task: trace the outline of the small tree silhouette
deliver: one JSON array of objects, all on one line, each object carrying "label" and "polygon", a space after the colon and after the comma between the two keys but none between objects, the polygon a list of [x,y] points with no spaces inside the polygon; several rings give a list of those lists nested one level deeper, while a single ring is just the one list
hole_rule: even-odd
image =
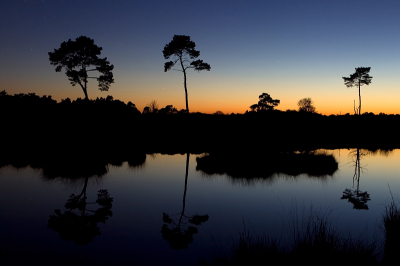
[{"label": "small tree silhouette", "polygon": [[223,115],[225,114],[221,111],[219,110],[214,113],[212,114],[217,115]]},{"label": "small tree silhouette", "polygon": [[358,114],[361,115],[361,100],[360,87],[363,85],[369,85],[372,81],[373,76],[372,78],[369,74],[371,67],[358,67],[360,68],[355,68],[356,72],[350,75],[350,77],[342,77],[346,86],[349,88],[350,87],[357,87],[358,85],[359,93],[359,105],[358,109],[354,108],[356,113],[358,110]]},{"label": "small tree silhouette", "polygon": [[300,100],[299,100],[297,104],[299,108],[299,112],[305,112],[314,113],[316,109],[313,102],[311,98],[304,98]]},{"label": "small tree silhouette", "polygon": [[167,105],[166,107],[162,108],[158,111],[158,113],[165,114],[177,114],[178,112],[178,110],[172,105]]},{"label": "small tree silhouette", "polygon": [[259,100],[257,104],[254,104],[250,106],[251,111],[257,111],[272,110],[277,106],[280,104],[280,100],[274,99],[272,99],[270,95],[266,93],[264,93],[259,96]]},{"label": "small tree silhouette", "polygon": [[166,44],[164,48],[163,53],[165,59],[168,59],[172,56],[176,56],[174,61],[165,62],[164,67],[165,72],[169,71],[175,64],[179,62],[182,70],[174,69],[175,70],[183,72],[184,76],[184,83],[186,103],[186,110],[189,114],[188,100],[186,76],[186,70],[190,68],[199,71],[205,70],[210,71],[211,68],[209,64],[203,62],[203,60],[192,60],[200,56],[200,52],[195,49],[196,44],[190,40],[190,36],[180,35],[174,35],[173,39],[170,43]]},{"label": "small tree silhouette", "polygon": [[146,105],[149,107],[149,112],[152,113],[157,113],[159,108],[159,105],[157,101],[156,100],[152,100],[149,104]]}]

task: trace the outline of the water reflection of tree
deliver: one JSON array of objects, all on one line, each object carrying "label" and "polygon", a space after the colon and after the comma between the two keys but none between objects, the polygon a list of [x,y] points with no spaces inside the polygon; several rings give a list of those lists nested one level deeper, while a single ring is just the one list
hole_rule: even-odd
[{"label": "water reflection of tree", "polygon": [[[100,235],[100,230],[98,226],[100,222],[104,223],[108,218],[112,216],[112,210],[111,212],[113,198],[111,198],[107,190],[98,190],[97,199],[95,202],[87,202],[87,197],[86,192],[89,177],[86,177],[83,189],[79,195],[71,194],[65,205],[66,210],[62,213],[60,209],[56,209],[53,215],[50,215],[47,227],[59,232],[60,238],[70,241],[71,240],[79,245],[84,245],[90,243],[96,235]],[[97,204],[97,208],[89,208],[93,206]]]},{"label": "water reflection of tree", "polygon": [[186,167],[185,182],[183,198],[183,204],[181,212],[172,216],[177,216],[179,217],[177,221],[171,218],[172,217],[166,213],[163,213],[163,220],[164,224],[161,229],[162,237],[169,242],[170,246],[174,249],[186,249],[189,244],[193,242],[193,235],[198,232],[197,226],[205,222],[210,218],[207,214],[203,215],[199,215],[187,216],[185,214],[187,185],[189,160],[190,154],[187,152]]},{"label": "water reflection of tree", "polygon": [[350,153],[350,155],[353,159],[355,169],[353,176],[353,188],[356,181],[356,189],[351,189],[346,188],[342,195],[341,199],[346,199],[353,204],[353,208],[359,210],[369,210],[367,203],[370,199],[370,194],[366,191],[364,192],[359,189],[359,185],[361,174],[363,168],[361,165],[361,157],[366,155],[369,153],[366,151],[358,148]]}]

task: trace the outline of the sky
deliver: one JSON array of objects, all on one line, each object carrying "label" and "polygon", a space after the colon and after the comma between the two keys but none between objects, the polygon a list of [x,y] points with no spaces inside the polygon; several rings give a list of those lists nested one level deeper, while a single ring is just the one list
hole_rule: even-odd
[{"label": "sky", "polygon": [[308,96],[314,101],[317,112],[327,115],[353,113],[354,99],[358,105],[358,88],[347,88],[344,84],[342,77],[349,77],[357,67],[371,67],[372,84],[361,87],[362,112],[400,113],[400,85],[398,81],[400,66],[400,1],[374,0],[279,0],[275,1],[235,0],[188,0],[184,1],[154,0],[0,0],[0,90],[5,90],[10,94],[34,92],[39,95],[52,95],[54,100],[84,98],[83,90],[79,86],[72,87],[64,72],[55,72],[55,67],[50,64],[48,53],[58,49],[62,42],[82,36],[94,39],[95,44],[103,48],[100,57],[106,57],[114,67],[114,82],[106,93],[99,90],[96,81],[90,80],[88,87],[89,98],[112,96],[125,102],[132,101],[141,111],[151,100],[156,100],[161,108],[171,104],[178,109],[186,108],[182,73],[178,71],[164,72],[164,59],[162,51],[175,35],[189,35],[200,53],[199,59],[211,65],[211,70],[198,72],[190,69],[187,78],[190,112],[212,113],[218,110],[227,113],[244,113],[253,104],[258,102],[258,96],[265,92],[280,100],[279,110],[297,109],[297,101]]}]

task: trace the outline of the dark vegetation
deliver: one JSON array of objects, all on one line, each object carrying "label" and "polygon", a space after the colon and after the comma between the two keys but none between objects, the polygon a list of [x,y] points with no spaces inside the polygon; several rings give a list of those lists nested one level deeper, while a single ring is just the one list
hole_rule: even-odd
[{"label": "dark vegetation", "polygon": [[311,207],[309,211],[300,211],[296,208],[291,212],[286,222],[291,230],[288,237],[279,239],[265,235],[253,235],[245,228],[243,232],[239,234],[239,239],[233,243],[231,255],[214,255],[212,261],[202,260],[200,265],[287,265],[291,264],[308,265],[397,265],[398,259],[398,251],[400,247],[400,210],[399,203],[395,201],[392,196],[392,201],[386,204],[384,212],[382,216],[382,232],[384,236],[383,244],[375,241],[369,243],[366,240],[354,239],[350,235],[344,236],[343,232],[339,232],[332,224],[330,220],[330,213],[315,211]]},{"label": "dark vegetation", "polygon": [[280,104],[280,100],[274,99],[268,94],[266,93],[264,93],[259,96],[259,100],[257,104],[254,104],[249,107],[251,110],[251,112],[257,112],[270,111],[274,110],[274,108]]},{"label": "dark vegetation", "polygon": [[250,179],[263,178],[261,179],[271,178],[276,174],[281,174],[291,176],[297,176],[301,174],[306,174],[310,177],[317,177],[322,178],[328,176],[332,176],[338,169],[338,164],[334,156],[325,153],[307,152],[300,153],[288,152],[271,152],[265,151],[264,153],[260,153],[255,156],[250,156],[233,153],[223,153],[217,152],[198,157],[196,158],[197,164],[196,170],[201,171],[208,175],[218,174],[221,175],[225,174],[233,178]]},{"label": "dark vegetation", "polygon": [[[391,115],[366,113],[362,115],[337,115],[325,116],[315,113],[291,111],[267,110],[242,114],[220,115],[212,115],[197,113],[165,112],[141,114],[133,103],[126,104],[109,96],[92,100],[77,99],[73,101],[67,98],[58,103],[49,96],[38,96],[33,93],[9,95],[3,90],[0,94],[0,111],[2,115],[2,128],[1,132],[2,150],[0,157],[0,165],[18,158],[18,164],[26,164],[26,160],[53,161],[68,161],[72,158],[80,158],[86,162],[91,160],[95,161],[120,162],[145,153],[213,153],[234,153],[241,156],[262,154],[269,152],[307,151],[323,148],[328,149],[361,147],[373,150],[400,148],[400,144],[397,134],[397,126],[400,121],[400,115]],[[361,134],[351,134],[353,128],[361,125],[364,130]],[[168,107],[164,109],[174,110]]]},{"label": "dark vegetation", "polygon": [[2,148],[0,155],[0,167],[9,164],[20,167],[29,165],[34,168],[42,168],[45,176],[52,177],[63,176],[67,177],[100,176],[107,172],[107,165],[121,165],[125,160],[132,166],[143,164],[146,157],[143,150],[135,148],[136,144],[126,139],[122,140],[118,138],[121,130],[125,131],[124,126],[127,120],[140,115],[134,104],[130,103],[126,104],[111,97],[97,99],[91,101],[79,99],[73,101],[66,99],[58,103],[49,96],[40,97],[34,94],[17,94],[13,96],[7,95],[4,91],[0,93],[0,109],[2,116],[2,128],[1,132]]},{"label": "dark vegetation", "polygon": [[307,97],[308,98],[304,98],[298,101],[298,104],[297,102],[299,112],[306,112],[315,113],[316,111],[316,109],[313,102],[311,98]]},{"label": "dark vegetation", "polygon": [[[50,65],[56,66],[55,72],[60,72],[65,67],[65,73],[72,86],[79,85],[82,89],[87,100],[88,98],[87,87],[88,79],[96,79],[98,82],[99,91],[107,91],[112,83],[114,83],[113,75],[112,71],[114,67],[106,58],[100,58],[98,57],[101,53],[102,48],[94,44],[94,40],[84,36],[79,36],[74,42],[70,39],[66,42],[62,43],[59,49],[54,49],[54,52],[49,52]],[[99,77],[90,77],[87,72],[94,73],[98,72]]]},{"label": "dark vegetation", "polygon": [[393,262],[398,260],[398,253],[400,249],[400,211],[399,202],[395,200],[392,195],[392,200],[385,205],[385,210],[382,218],[383,222],[383,226],[382,230],[384,234],[385,238],[383,260],[383,262],[389,265]]},{"label": "dark vegetation", "polygon": [[306,216],[300,217],[292,217],[292,230],[289,237],[279,239],[264,235],[253,235],[248,231],[241,232],[238,239],[232,246],[232,254],[228,256],[221,256],[215,255],[211,262],[205,260],[200,265],[289,265],[293,264],[298,265],[380,265],[378,251],[378,245],[375,243],[368,243],[364,241],[356,239],[352,239],[351,236],[343,237],[341,233],[332,226],[328,215],[312,212]]}]

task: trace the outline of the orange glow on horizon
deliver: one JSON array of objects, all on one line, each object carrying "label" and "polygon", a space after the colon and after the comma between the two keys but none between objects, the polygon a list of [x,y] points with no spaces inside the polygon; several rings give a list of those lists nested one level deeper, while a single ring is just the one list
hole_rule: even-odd
[{"label": "orange glow on horizon", "polygon": [[[303,97],[311,97],[314,102],[317,113],[324,115],[354,114],[354,99],[356,99],[355,104],[358,105],[357,93],[351,90],[347,90],[340,87],[339,90],[329,90],[326,92],[318,94],[312,91],[304,93],[302,91],[294,93],[283,91],[263,90],[270,91],[273,99],[279,99],[282,101],[275,109],[283,111],[289,110],[298,110],[297,101]],[[189,108],[190,112],[199,112],[208,114],[212,114],[217,111],[221,111],[225,114],[237,113],[242,114],[249,110],[251,105],[257,103],[258,99],[259,91],[249,91],[235,90],[228,94],[224,91],[203,90],[196,88],[190,91],[189,100]],[[88,92],[90,100],[99,97],[105,98],[109,95],[113,96],[115,100],[120,100],[126,103],[133,102],[140,112],[153,99],[159,103],[159,109],[171,104],[179,110],[186,108],[183,89],[179,88],[175,91],[132,89],[124,87],[111,88],[110,91],[102,92],[91,87]],[[377,115],[381,112],[387,114],[400,114],[400,107],[397,101],[400,97],[400,93],[392,88],[387,88],[386,91],[391,93],[382,94],[383,89],[367,90],[363,93],[362,112],[371,112]],[[84,98],[84,94],[80,88],[71,86],[62,78],[62,84],[56,87],[44,86],[31,84],[30,86],[18,88],[5,87],[6,92],[10,95],[21,93],[31,93],[35,92],[38,96],[50,95],[58,102],[66,98],[73,100],[77,98]]]}]

